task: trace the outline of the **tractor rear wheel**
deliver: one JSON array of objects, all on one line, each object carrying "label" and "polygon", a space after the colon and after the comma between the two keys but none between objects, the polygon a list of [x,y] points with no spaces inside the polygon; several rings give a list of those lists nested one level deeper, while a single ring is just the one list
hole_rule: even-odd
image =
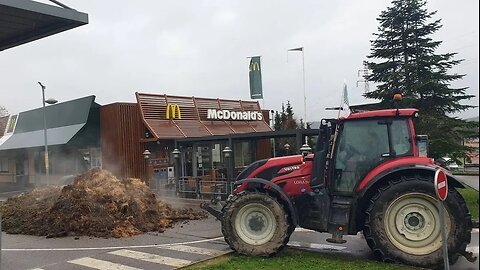
[{"label": "tractor rear wheel", "polygon": [[289,221],[288,216],[280,203],[274,198],[267,194],[259,193],[246,193],[237,195],[228,202],[224,209],[224,215],[222,221],[222,232],[226,241],[232,249],[241,254],[247,255],[268,256],[274,254],[284,247],[289,236]]},{"label": "tractor rear wheel", "polygon": [[[438,205],[434,189],[433,179],[417,177],[410,178],[403,177],[398,181],[390,181],[387,186],[381,187],[373,197],[371,203],[366,212],[366,217],[364,227],[364,234],[368,244],[376,256],[385,261],[393,261],[421,267],[439,266],[443,263],[440,222]],[[452,187],[444,204],[446,211],[446,229],[450,263],[453,264],[458,259],[459,253],[465,249],[471,238],[471,217],[462,196]]]}]

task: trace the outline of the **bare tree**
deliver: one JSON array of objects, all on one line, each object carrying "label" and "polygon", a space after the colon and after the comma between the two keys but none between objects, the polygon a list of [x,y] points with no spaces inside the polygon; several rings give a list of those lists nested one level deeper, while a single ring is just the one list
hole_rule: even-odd
[{"label": "bare tree", "polygon": [[8,115],[8,111],[2,106],[0,104],[0,117],[6,116]]}]

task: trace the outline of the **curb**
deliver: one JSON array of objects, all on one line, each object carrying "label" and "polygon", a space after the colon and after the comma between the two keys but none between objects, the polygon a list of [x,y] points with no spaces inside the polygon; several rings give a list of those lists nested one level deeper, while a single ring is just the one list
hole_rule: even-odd
[{"label": "curb", "polygon": [[174,269],[184,269],[200,264],[214,259],[228,255],[234,253],[234,251],[232,250],[222,254],[220,254],[220,255],[208,258],[198,261],[194,262],[194,263],[177,268]]},{"label": "curb", "polygon": [[479,228],[479,219],[472,219],[472,227],[475,228]]}]

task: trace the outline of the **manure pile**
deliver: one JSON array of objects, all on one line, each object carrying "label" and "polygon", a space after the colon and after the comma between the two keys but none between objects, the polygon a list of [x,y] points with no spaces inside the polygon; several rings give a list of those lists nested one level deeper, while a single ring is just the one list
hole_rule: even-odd
[{"label": "manure pile", "polygon": [[2,215],[2,228],[5,232],[15,234],[23,234],[52,237],[71,236],[117,237],[126,237],[148,232],[162,232],[178,221],[206,218],[205,212],[189,208],[175,209],[165,202],[157,200],[156,196],[142,180],[132,178],[124,180],[120,180],[107,171],[99,169],[93,169],[75,178],[73,184],[62,187],[52,186],[40,189],[36,189],[29,193],[12,198],[0,204],[0,211]]}]

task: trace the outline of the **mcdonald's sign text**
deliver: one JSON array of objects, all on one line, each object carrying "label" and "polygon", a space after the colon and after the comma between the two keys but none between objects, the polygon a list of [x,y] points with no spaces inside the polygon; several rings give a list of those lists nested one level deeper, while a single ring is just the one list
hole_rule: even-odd
[{"label": "mcdonald's sign text", "polygon": [[262,113],[255,111],[236,111],[224,110],[208,109],[207,114],[207,119],[214,120],[236,120],[255,121],[259,120],[259,121],[263,120],[263,116]]}]

